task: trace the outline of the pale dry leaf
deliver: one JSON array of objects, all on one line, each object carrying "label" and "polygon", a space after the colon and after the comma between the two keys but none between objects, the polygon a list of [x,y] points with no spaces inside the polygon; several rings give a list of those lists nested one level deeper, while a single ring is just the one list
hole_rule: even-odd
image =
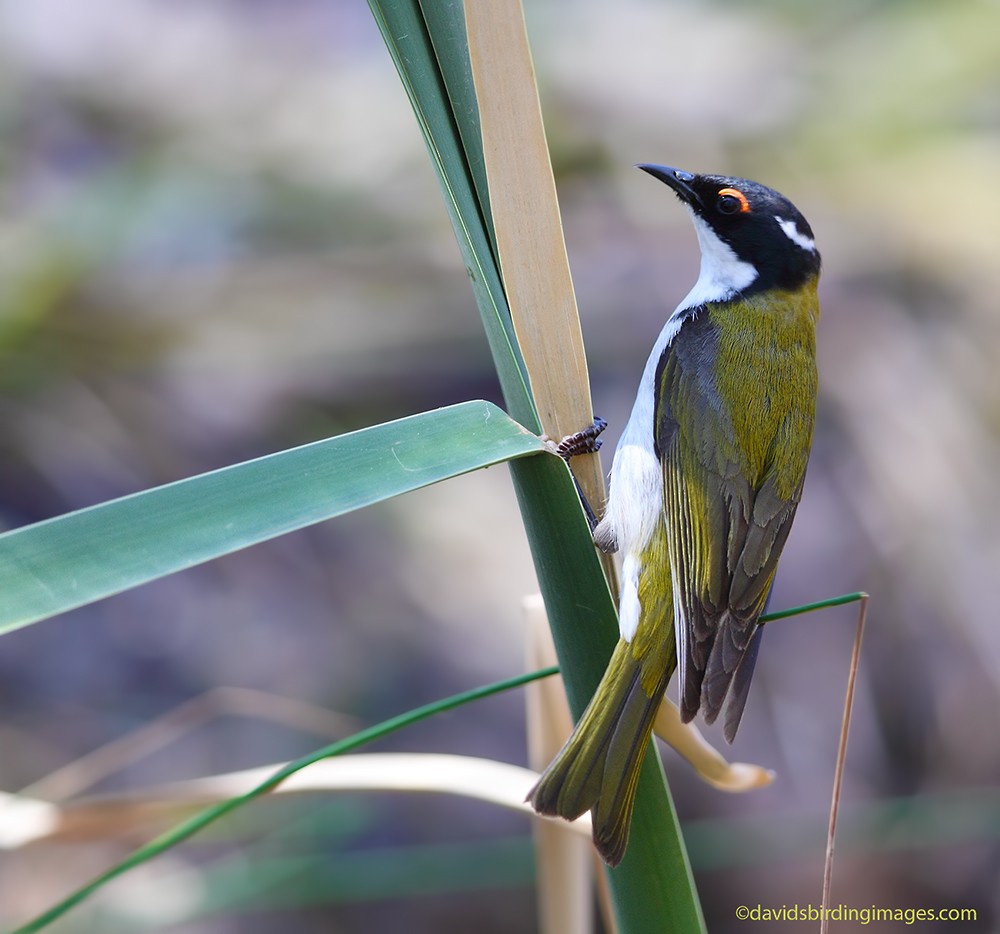
[{"label": "pale dry leaf", "polygon": [[776,773],[761,766],[747,763],[729,763],[703,736],[693,723],[682,723],[678,707],[664,697],[654,721],[654,733],[666,742],[691,764],[701,779],[719,790],[730,792],[743,792],[767,786],[773,782]]},{"label": "pale dry leaf", "polygon": [[[16,795],[0,795],[0,848],[11,849],[42,841],[97,840],[148,832],[151,823],[176,818],[179,812],[246,794],[285,766],[278,764],[162,785],[125,795],[95,797],[61,805]],[[454,755],[385,753],[339,756],[317,762],[288,777],[272,794],[357,791],[395,791],[452,794],[478,799],[523,813],[535,814],[523,798],[538,776],[530,770],[498,761]],[[552,824],[589,837],[589,815],[570,824],[559,821]]]}]

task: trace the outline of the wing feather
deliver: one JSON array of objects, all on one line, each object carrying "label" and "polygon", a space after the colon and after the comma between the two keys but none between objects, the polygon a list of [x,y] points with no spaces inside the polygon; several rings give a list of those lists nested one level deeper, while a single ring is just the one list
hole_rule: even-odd
[{"label": "wing feather", "polygon": [[[688,721],[701,711],[709,723],[715,720],[729,697],[725,733],[731,741],[742,715],[760,639],[758,622],[772,585],[779,556],[799,502],[812,424],[811,401],[793,402],[787,412],[761,405],[758,421],[737,418],[721,400],[712,374],[720,339],[711,315],[704,310],[687,320],[661,358],[657,373],[655,423],[657,451],[661,460],[669,562],[675,590],[677,641],[680,650],[681,716]],[[781,439],[796,440],[787,421],[808,421],[805,453],[789,450]],[[789,472],[798,476],[792,489],[787,492]],[[768,393],[768,385],[753,384],[752,391]],[[766,455],[755,458],[757,448],[765,448]],[[802,462],[789,464],[790,456]]]}]

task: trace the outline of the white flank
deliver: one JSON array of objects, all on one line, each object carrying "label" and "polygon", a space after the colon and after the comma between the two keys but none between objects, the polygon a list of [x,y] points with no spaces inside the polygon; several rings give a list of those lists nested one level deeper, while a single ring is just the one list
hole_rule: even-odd
[{"label": "white flank", "polygon": [[623,558],[621,590],[619,605],[619,622],[621,636],[629,643],[634,637],[638,627],[641,607],[638,592],[638,587],[640,567],[639,555],[634,552],[627,552]]},{"label": "white flank", "polygon": [[779,216],[775,214],[775,219],[783,233],[794,243],[807,252],[816,253],[816,245],[814,240],[801,232],[798,228],[794,220],[783,219]]},{"label": "white flank", "polygon": [[663,327],[646,362],[631,415],[617,446],[610,475],[610,486],[606,512],[600,525],[612,530],[623,558],[622,589],[620,597],[620,633],[627,642],[634,637],[641,614],[638,593],[639,557],[649,541],[663,510],[662,470],[654,448],[655,378],[659,360],[682,326],[686,311],[708,302],[724,300],[750,285],[759,275],[754,266],[739,259],[730,247],[717,237],[709,225],[690,211],[701,248],[701,268],[697,282]]},{"label": "white flank", "polygon": [[[638,623],[638,597],[637,588],[638,558],[654,531],[662,510],[662,479],[661,468],[653,445],[654,387],[656,370],[660,357],[680,328],[683,320],[676,312],[664,326],[646,363],[632,412],[616,448],[610,475],[610,486],[606,510],[600,526],[612,529],[624,562],[635,561],[634,594],[626,594],[628,576],[623,568],[623,588],[620,604],[620,621],[623,638],[630,640]],[[635,616],[630,631],[625,630],[626,596],[635,598]]]}]

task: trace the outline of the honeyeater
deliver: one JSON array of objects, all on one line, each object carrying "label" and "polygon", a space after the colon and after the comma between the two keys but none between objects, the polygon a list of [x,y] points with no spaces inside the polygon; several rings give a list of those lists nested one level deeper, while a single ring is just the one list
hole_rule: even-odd
[{"label": "honeyeater", "polygon": [[725,707],[724,736],[732,742],[742,717],[763,630],[759,623],[802,491],[813,431],[817,386],[815,352],[820,258],[810,226],[793,204],[775,190],[742,178],[690,173],[662,165],[637,166],[669,186],[689,211],[701,250],[700,274],[694,286],[666,322],[645,365],[635,403],[614,455],[607,505],[593,536],[601,550],[621,552],[620,639],[598,688],[566,744],[528,796],[538,812],[573,819],[591,809],[595,846],[610,865],[619,863],[625,853],[638,775],[656,712],[675,667],[679,670],[680,716],[688,722],[700,711],[711,724]]}]

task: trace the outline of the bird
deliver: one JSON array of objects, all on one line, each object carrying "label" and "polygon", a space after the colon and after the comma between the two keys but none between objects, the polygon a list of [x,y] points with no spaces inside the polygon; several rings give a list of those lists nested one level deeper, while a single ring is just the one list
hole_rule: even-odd
[{"label": "bird", "polygon": [[615,450],[604,513],[592,532],[598,549],[621,553],[620,637],[599,686],[563,748],[530,791],[527,799],[538,813],[572,820],[591,810],[594,844],[606,863],[615,867],[625,855],[639,771],[660,702],[676,668],[681,719],[688,723],[700,712],[709,724],[723,712],[724,738],[732,743],[743,715],[763,631],[760,622],[802,492],[812,441],[818,385],[816,361],[817,290],[821,261],[811,226],[790,200],[771,188],[748,179],[716,174],[695,174],[662,164],[639,164],[638,168],[670,187],[691,216],[700,248],[700,272],[694,285],[663,326],[644,367],[633,409]]}]

